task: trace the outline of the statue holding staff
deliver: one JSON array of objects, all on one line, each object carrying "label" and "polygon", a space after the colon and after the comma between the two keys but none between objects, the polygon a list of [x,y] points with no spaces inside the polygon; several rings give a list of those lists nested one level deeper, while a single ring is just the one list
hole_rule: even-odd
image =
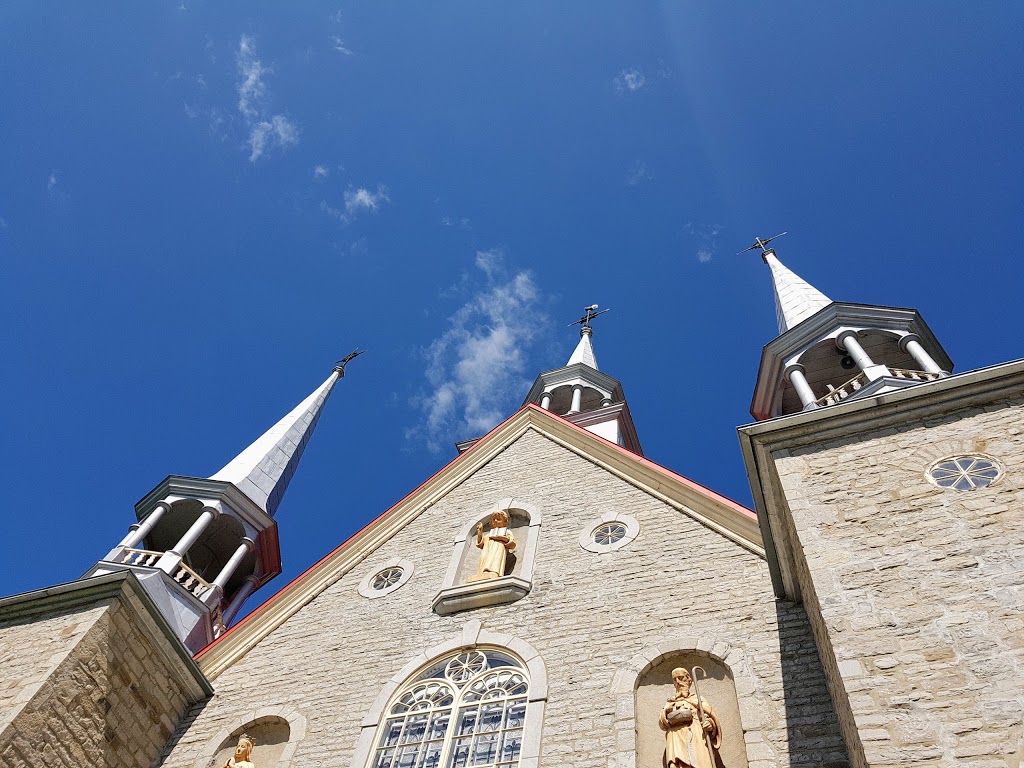
[{"label": "statue holding staff", "polygon": [[667,701],[659,718],[659,726],[665,732],[666,744],[664,759],[664,768],[715,768],[720,765],[716,758],[721,745],[721,727],[710,701],[699,696],[698,691],[690,692],[695,683],[693,676],[684,668],[672,669],[672,677],[676,692],[674,696]]},{"label": "statue holding staff", "polygon": [[507,553],[515,548],[516,544],[509,526],[510,521],[508,513],[504,510],[497,510],[490,515],[489,529],[485,535],[483,528],[483,523],[478,523],[476,530],[476,546],[482,550],[478,567],[476,574],[468,579],[469,582],[502,577],[505,573]]}]

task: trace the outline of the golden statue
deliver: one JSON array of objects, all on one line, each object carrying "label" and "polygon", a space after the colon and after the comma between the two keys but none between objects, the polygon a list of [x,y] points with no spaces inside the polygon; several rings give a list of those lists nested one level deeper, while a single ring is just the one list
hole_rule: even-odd
[{"label": "golden statue", "polygon": [[677,693],[667,701],[659,719],[659,726],[666,734],[666,745],[664,757],[664,768],[715,768],[721,764],[716,761],[717,753],[721,746],[721,728],[710,702],[696,694],[689,693],[694,682],[691,674],[684,668],[672,669],[672,679]]},{"label": "golden statue", "polygon": [[489,530],[485,535],[483,529],[483,523],[478,523],[476,530],[476,546],[482,550],[478,567],[476,574],[468,579],[469,582],[498,578],[505,575],[507,553],[515,548],[515,541],[509,526],[510,521],[508,513],[502,509],[492,513],[490,517]]},{"label": "golden statue", "polygon": [[255,768],[254,764],[251,760],[251,753],[254,746],[253,740],[248,735],[244,734],[239,737],[233,756],[226,761],[224,768]]}]

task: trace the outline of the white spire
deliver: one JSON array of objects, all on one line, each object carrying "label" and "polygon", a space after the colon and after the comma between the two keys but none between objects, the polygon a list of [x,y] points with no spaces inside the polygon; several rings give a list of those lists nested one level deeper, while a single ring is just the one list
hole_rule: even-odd
[{"label": "white spire", "polygon": [[334,385],[344,374],[343,368],[336,368],[321,386],[227,465],[209,479],[231,482],[262,509],[273,517],[317,423],[321,411]]},{"label": "white spire", "polygon": [[577,363],[583,363],[598,371],[598,367],[591,340],[592,331],[590,327],[583,327],[580,332],[581,338],[575,350],[568,361],[566,365],[570,366]]},{"label": "white spire", "polygon": [[780,334],[784,333],[831,303],[830,299],[783,265],[778,259],[773,249],[768,249],[763,252],[763,258],[770,268],[772,273],[777,318]]}]

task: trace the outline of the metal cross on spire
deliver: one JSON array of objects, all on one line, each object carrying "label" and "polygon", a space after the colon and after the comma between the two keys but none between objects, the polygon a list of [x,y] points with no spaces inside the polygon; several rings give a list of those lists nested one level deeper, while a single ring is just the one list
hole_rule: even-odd
[{"label": "metal cross on spire", "polygon": [[596,317],[609,311],[610,311],[610,308],[598,311],[598,304],[594,304],[585,308],[585,315],[578,320],[568,324],[567,328],[576,325],[581,325],[581,330],[585,328],[590,330],[591,326],[591,321]]},{"label": "metal cross on spire", "polygon": [[340,360],[336,362],[333,370],[339,373],[340,377],[344,377],[346,365],[353,359],[366,352],[366,350],[361,350],[357,348]]},{"label": "metal cross on spire", "polygon": [[788,233],[784,232],[768,238],[755,238],[755,243],[751,246],[737,253],[737,255],[753,250],[758,249],[762,250],[762,258],[764,258],[765,254],[769,251],[768,244],[775,239]]}]

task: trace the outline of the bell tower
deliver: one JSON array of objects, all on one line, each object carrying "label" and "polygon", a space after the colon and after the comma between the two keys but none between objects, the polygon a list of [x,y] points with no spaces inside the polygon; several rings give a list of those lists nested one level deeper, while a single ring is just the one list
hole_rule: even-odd
[{"label": "bell tower", "polygon": [[912,309],[835,302],[788,269],[767,244],[776,238],[758,239],[748,250],[761,249],[763,261],[771,271],[779,335],[764,347],[750,413],[758,420],[809,410],[912,386],[949,375],[954,365],[918,312]]},{"label": "bell tower", "polygon": [[523,404],[533,403],[639,455],[643,455],[621,384],[618,380],[599,370],[592,342],[593,331],[592,320],[610,310],[599,310],[597,304],[585,308],[583,317],[571,324],[580,326],[580,341],[565,366],[541,373],[532,386]]},{"label": "bell tower", "polygon": [[134,506],[139,521],[131,526],[128,534],[81,578],[85,578],[127,570],[132,571],[176,634],[191,652],[197,652],[221,634],[253,592],[282,571],[275,514],[334,385],[345,375],[345,366],[358,352],[339,362],[324,383],[223,468],[208,478],[169,475]]},{"label": "bell tower", "polygon": [[[799,602],[806,611],[852,767],[1018,763],[1022,754],[1019,696],[1024,687],[1024,670],[1019,663],[1024,491],[1024,360],[953,374],[951,361],[916,310],[834,302],[783,266],[765,239],[754,243],[771,271],[780,335],[764,347],[751,412],[757,421],[738,430],[775,594],[782,600]],[[964,713],[978,713],[978,728],[963,728]]]}]

